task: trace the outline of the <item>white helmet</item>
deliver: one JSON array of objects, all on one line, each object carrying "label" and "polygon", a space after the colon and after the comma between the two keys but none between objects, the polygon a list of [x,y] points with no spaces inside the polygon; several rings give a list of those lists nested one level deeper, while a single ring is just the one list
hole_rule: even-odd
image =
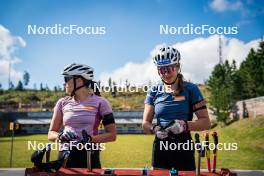
[{"label": "white helmet", "polygon": [[179,64],[180,58],[181,60],[180,52],[176,49],[172,47],[168,46],[162,46],[161,48],[157,49],[157,50],[153,56],[153,61],[156,66],[166,66],[175,64]]},{"label": "white helmet", "polygon": [[74,64],[67,65],[63,70],[62,75],[67,76],[81,76],[87,80],[93,80],[94,76],[93,72],[94,72],[93,68],[84,64],[78,64],[72,63]]}]

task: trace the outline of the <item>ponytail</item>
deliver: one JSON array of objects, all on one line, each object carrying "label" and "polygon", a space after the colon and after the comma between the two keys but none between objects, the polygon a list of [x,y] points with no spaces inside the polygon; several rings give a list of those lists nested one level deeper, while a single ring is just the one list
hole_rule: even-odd
[{"label": "ponytail", "polygon": [[184,76],[180,73],[177,74],[176,85],[176,90],[175,94],[177,95],[181,93],[184,89],[183,77]]},{"label": "ponytail", "polygon": [[93,91],[95,95],[100,96],[101,96],[100,91],[98,87],[98,85],[95,81],[83,79],[84,82],[87,88],[91,88]]},{"label": "ponytail", "polygon": [[92,81],[91,80],[92,84],[91,82],[91,87],[94,92],[95,95],[100,96],[101,96],[99,88],[98,89],[98,84],[96,82]]}]

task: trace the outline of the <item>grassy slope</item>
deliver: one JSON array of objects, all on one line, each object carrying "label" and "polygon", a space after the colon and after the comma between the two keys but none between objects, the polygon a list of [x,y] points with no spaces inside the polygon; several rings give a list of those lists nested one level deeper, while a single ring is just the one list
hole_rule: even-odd
[{"label": "grassy slope", "polygon": [[250,169],[264,169],[264,117],[260,117],[255,119],[244,119],[234,123],[227,127],[221,129],[217,129],[220,137],[220,142],[238,142],[238,151],[229,151],[219,152],[222,157],[221,162],[223,167],[237,168]]},{"label": "grassy slope", "polygon": [[[234,123],[227,127],[223,128],[218,128],[210,130],[210,134],[213,131],[217,131],[219,135],[219,143],[237,143],[238,150],[234,151],[218,151],[218,167],[225,167],[233,169],[264,169],[264,159],[263,155],[264,151],[264,117],[260,117],[256,119],[245,119]],[[111,167],[132,167],[142,167],[146,164],[151,165],[151,149],[153,137],[140,135],[136,136],[129,136],[119,136],[117,142],[107,144],[107,150],[102,153],[102,159],[104,166]],[[206,169],[206,160],[204,157],[202,160],[202,167]],[[137,143],[131,141],[139,141]],[[119,151],[114,149],[119,148]],[[120,162],[121,157],[123,162]],[[202,136],[205,133],[201,133]]]},{"label": "grassy slope", "polygon": [[[219,142],[231,143],[236,142],[238,143],[238,151],[219,151],[218,168],[225,167],[233,169],[264,169],[264,159],[263,155],[264,151],[264,117],[260,117],[256,119],[246,119],[236,122],[225,128],[217,128],[210,131],[217,131],[219,135]],[[117,141],[106,144],[106,150],[101,153],[101,158],[103,167],[142,167],[146,165],[151,166],[151,152],[153,136],[139,135],[118,135]],[[47,142],[47,135],[29,135],[27,136],[19,136],[15,138],[13,167],[31,167],[30,158],[32,151],[27,151],[27,140],[36,140],[40,142]],[[4,137],[6,138],[0,137],[0,167],[9,167],[10,143],[10,138]],[[53,160],[56,156],[56,150],[52,152]],[[205,164],[206,160],[202,159],[204,169],[206,165]]]},{"label": "grassy slope", "polygon": [[[34,91],[30,90],[24,91],[16,91],[12,90],[14,91],[7,91],[1,92],[0,90],[0,103],[13,102],[19,103],[20,102],[27,104],[30,103],[39,103],[41,99],[41,101],[43,105],[43,107],[47,108],[51,110],[54,106],[58,99],[66,95],[64,92],[60,91],[56,92],[52,91]],[[110,103],[112,106],[114,110],[142,110],[144,107],[144,101],[146,94],[142,89],[138,89],[140,90],[137,92],[119,92],[117,93],[117,97],[112,97],[111,93],[104,92],[103,91],[102,96],[106,98]],[[200,90],[201,90],[205,98],[209,98],[209,94],[205,86],[200,86]],[[41,109],[36,107],[35,108],[27,109],[21,109],[18,111],[41,111]],[[133,91],[136,89],[132,89]]]},{"label": "grassy slope", "polygon": [[[63,92],[45,91],[6,91],[3,93],[0,92],[0,103],[4,104],[7,103],[17,103],[21,102],[23,104],[28,104],[30,103],[35,104],[39,104],[41,99],[41,101],[43,105],[43,107],[47,108],[51,110],[54,106],[58,99],[67,95]],[[102,96],[106,98],[110,103],[114,110],[136,110],[140,109],[142,110],[144,106],[144,101],[146,94],[145,92],[141,91],[140,92],[136,92],[128,93],[130,92],[122,93],[118,93],[117,97],[114,98],[110,93],[102,93]],[[28,109],[24,108],[17,110],[20,111],[41,111],[40,107],[36,107],[34,108]]]}]

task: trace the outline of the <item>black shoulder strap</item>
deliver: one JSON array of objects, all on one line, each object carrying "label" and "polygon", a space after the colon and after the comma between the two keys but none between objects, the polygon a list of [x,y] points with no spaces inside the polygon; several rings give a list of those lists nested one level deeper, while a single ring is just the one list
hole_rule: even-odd
[{"label": "black shoulder strap", "polygon": [[102,120],[103,117],[100,113],[101,106],[101,102],[99,102],[99,104],[97,114],[98,115],[100,120]]},{"label": "black shoulder strap", "polygon": [[193,107],[191,99],[192,98],[192,94],[191,90],[189,90],[186,86],[186,89],[188,93],[188,99],[189,103],[188,101],[189,105],[189,110],[190,110],[189,114],[188,121],[191,121],[193,118]]}]

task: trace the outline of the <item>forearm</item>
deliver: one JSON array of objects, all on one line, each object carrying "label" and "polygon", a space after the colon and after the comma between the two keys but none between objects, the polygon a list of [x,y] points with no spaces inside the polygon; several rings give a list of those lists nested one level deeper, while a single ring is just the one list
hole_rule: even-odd
[{"label": "forearm", "polygon": [[106,132],[106,133],[93,136],[92,138],[92,142],[95,143],[102,143],[114,141],[116,140],[116,132]]},{"label": "forearm", "polygon": [[144,133],[148,134],[152,134],[153,133],[152,128],[153,125],[152,124],[153,119],[154,115],[154,107],[152,105],[146,104],[145,105],[143,116],[143,118],[142,127],[144,131]]},{"label": "forearm", "polygon": [[187,124],[188,122],[188,127],[190,131],[200,131],[209,130],[211,126],[210,119],[208,118],[201,118],[195,121],[188,121]]},{"label": "forearm", "polygon": [[151,131],[153,125],[151,125],[153,124],[147,121],[143,121],[142,126],[143,129],[146,134],[152,134],[153,133],[152,130]]}]

